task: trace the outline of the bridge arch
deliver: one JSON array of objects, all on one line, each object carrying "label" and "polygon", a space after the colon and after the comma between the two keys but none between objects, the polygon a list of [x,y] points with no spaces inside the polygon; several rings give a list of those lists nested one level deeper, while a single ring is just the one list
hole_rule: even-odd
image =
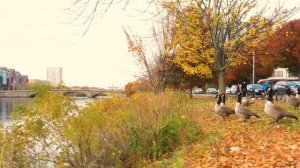
[{"label": "bridge arch", "polygon": [[89,97],[87,93],[79,91],[69,91],[62,93],[66,96],[75,97]]},{"label": "bridge arch", "polygon": [[100,92],[99,93],[95,93],[91,95],[91,98],[96,98],[98,96],[107,96],[107,94]]},{"label": "bridge arch", "polygon": [[33,93],[29,95],[29,98],[33,98],[36,97],[36,93]]}]

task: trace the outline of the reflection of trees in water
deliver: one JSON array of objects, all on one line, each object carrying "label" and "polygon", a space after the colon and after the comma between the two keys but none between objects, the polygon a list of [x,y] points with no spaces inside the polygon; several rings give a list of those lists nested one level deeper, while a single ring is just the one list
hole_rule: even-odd
[{"label": "reflection of trees in water", "polygon": [[[0,98],[0,123],[4,121],[9,119],[12,112],[15,106],[19,104],[27,104],[34,99],[28,98]],[[86,106],[87,103],[92,101],[95,99],[85,99],[75,98],[75,102],[78,106],[82,106],[82,107]],[[85,97],[87,96],[83,93],[73,96],[76,97]]]},{"label": "reflection of trees in water", "polygon": [[7,102],[5,101],[0,101],[0,110],[1,120],[5,119],[7,111]]},{"label": "reflection of trees in water", "polygon": [[14,108],[17,104],[25,104],[30,103],[28,102],[32,99],[24,98],[0,98],[0,120],[7,120],[11,114]]}]

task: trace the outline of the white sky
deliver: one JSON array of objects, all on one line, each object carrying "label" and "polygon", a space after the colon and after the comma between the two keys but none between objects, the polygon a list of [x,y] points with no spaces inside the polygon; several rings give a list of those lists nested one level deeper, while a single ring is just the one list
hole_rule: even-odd
[{"label": "white sky", "polygon": [[[85,38],[82,38],[73,34],[79,34],[84,29],[65,23],[71,20],[71,14],[63,9],[70,7],[70,0],[0,0],[0,66],[4,66],[10,68],[14,68],[24,74],[28,74],[30,79],[46,79],[46,68],[50,66],[61,66],[63,69],[63,80],[67,86],[94,86],[106,88],[110,86],[117,86],[122,87],[130,81],[134,80],[135,75],[137,75],[139,70],[137,67],[135,59],[128,51],[126,39],[122,29],[122,25],[129,26],[136,32],[144,33],[150,29],[150,24],[135,17],[125,16],[128,14],[116,7],[112,8],[103,18],[97,17]],[[285,0],[287,7],[292,7],[300,4],[300,0]],[[137,1],[142,2],[142,0],[135,0],[130,6],[134,6]],[[300,14],[298,13],[294,18],[300,18]]]}]

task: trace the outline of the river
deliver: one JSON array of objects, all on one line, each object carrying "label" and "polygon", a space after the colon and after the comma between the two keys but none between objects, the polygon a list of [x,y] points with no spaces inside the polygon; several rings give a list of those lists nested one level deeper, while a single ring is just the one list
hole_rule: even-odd
[{"label": "river", "polygon": [[[19,104],[27,104],[34,99],[30,98],[0,98],[0,123],[5,124],[9,124],[11,114],[15,106]],[[77,105],[82,107],[86,106],[87,103],[92,101],[95,99],[85,98],[74,98]]]}]

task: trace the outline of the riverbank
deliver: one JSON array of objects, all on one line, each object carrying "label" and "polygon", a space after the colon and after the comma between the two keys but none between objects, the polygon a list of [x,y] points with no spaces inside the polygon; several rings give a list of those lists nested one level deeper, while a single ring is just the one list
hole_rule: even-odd
[{"label": "riverbank", "polygon": [[113,98],[104,100],[91,102],[87,107],[79,108],[70,97],[59,94],[47,92],[39,96],[33,102],[26,106],[19,107],[14,116],[14,122],[9,132],[3,131],[3,142],[1,147],[5,152],[0,155],[9,166],[16,167],[42,167],[51,162],[58,167],[60,163],[73,167],[75,166],[88,167],[92,165],[95,167],[141,167],[146,166],[154,160],[158,160],[164,157],[168,153],[175,150],[179,147],[194,141],[201,137],[201,128],[198,127],[193,120],[197,118],[198,113],[194,105],[190,100],[187,95],[180,93],[165,93],[157,95],[149,93],[134,94],[131,98],[117,96]]},{"label": "riverbank", "polygon": [[[228,120],[223,121],[221,117],[216,114],[213,109],[215,103],[215,99],[195,99],[194,101],[198,106],[201,114],[197,121],[198,125],[203,129],[203,137],[199,140],[191,145],[186,146],[186,149],[181,151],[181,153],[175,160],[170,158],[171,163],[169,165],[180,162],[180,166],[189,168],[204,167],[247,167],[252,168],[257,167],[300,167],[300,145],[299,141],[300,137],[300,123],[297,121],[289,119],[282,119],[279,124],[275,124],[272,119],[267,116],[263,110],[266,100],[257,100],[254,105],[249,108],[261,117],[260,119],[251,119],[246,122],[241,122],[236,115],[230,116]],[[300,117],[299,113],[289,106],[283,101],[274,101],[274,103],[286,109],[290,112],[299,117]],[[236,100],[228,99],[227,106],[234,107]]]}]

